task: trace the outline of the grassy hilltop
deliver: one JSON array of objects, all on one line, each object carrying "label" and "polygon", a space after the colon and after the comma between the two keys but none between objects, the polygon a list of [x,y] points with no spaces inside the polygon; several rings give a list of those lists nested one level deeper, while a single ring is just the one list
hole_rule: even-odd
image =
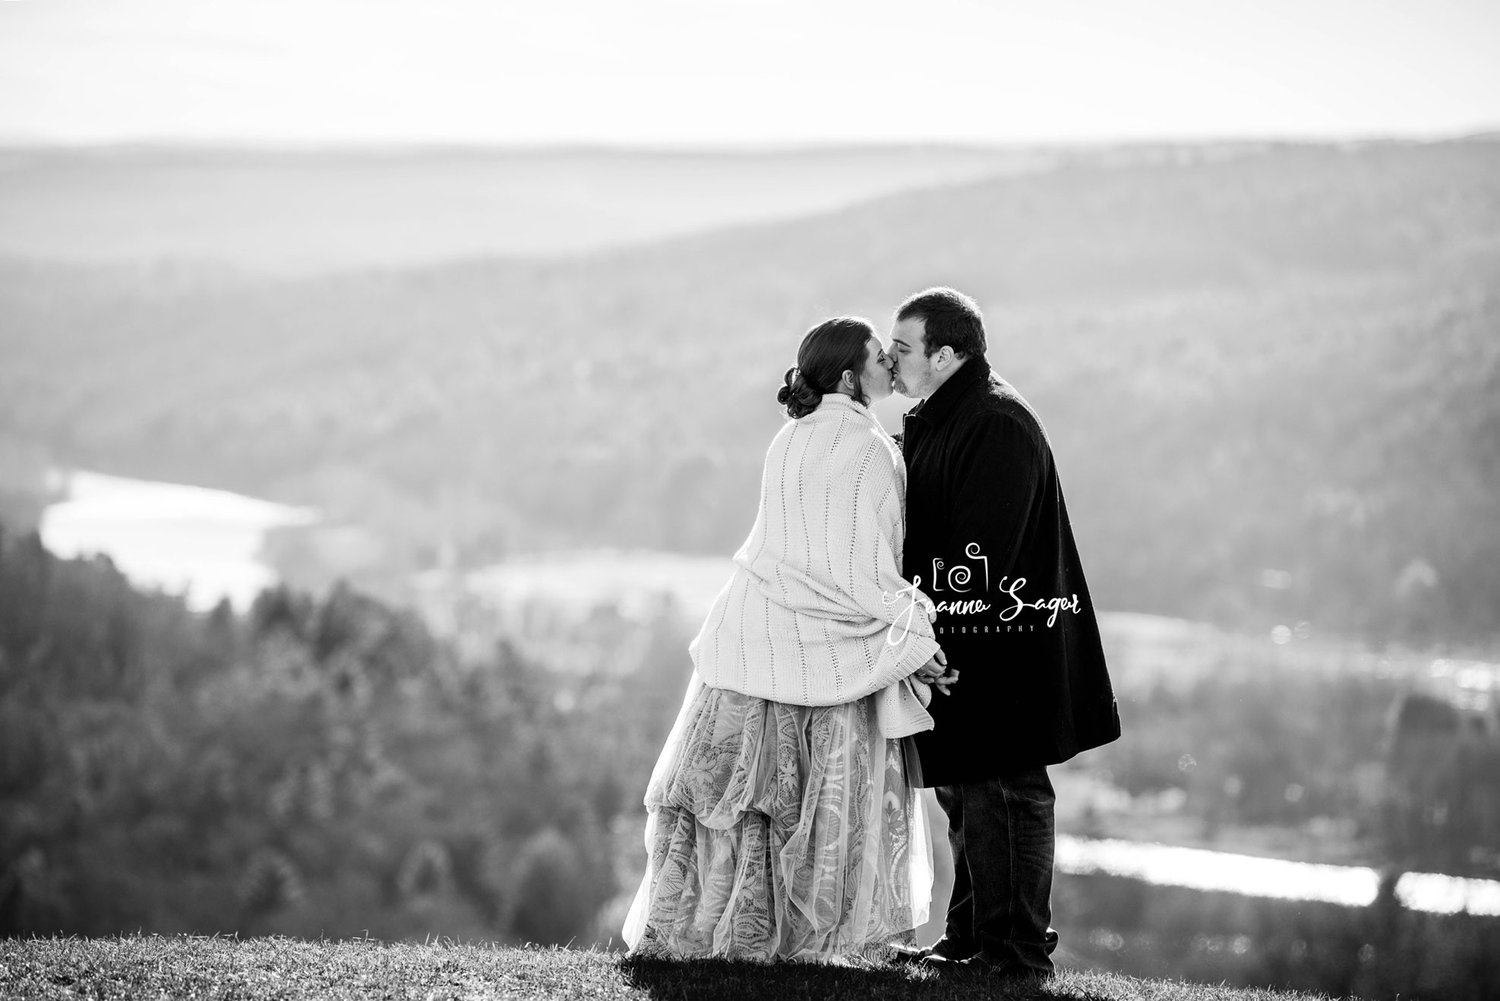
[{"label": "grassy hilltop", "polygon": [[576,999],[703,999],[707,1001],[780,1001],[797,998],[872,1001],[965,1001],[1027,999],[1066,1001],[1261,1001],[1311,999],[1313,995],[1135,979],[1116,975],[1066,971],[1042,988],[1013,987],[978,973],[945,978],[870,961],[843,966],[628,959],[608,952],[447,944],[407,945],[357,940],[336,942],[287,939],[166,938],[152,937],[11,940],[0,941],[0,996],[27,998],[193,997],[245,1001],[280,999],[507,999],[511,1001],[572,1001]]}]

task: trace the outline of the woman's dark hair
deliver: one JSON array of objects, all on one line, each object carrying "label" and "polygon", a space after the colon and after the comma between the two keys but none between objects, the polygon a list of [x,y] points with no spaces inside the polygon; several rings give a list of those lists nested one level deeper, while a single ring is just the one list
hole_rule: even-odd
[{"label": "woman's dark hair", "polygon": [[859,379],[868,358],[867,342],[877,334],[871,322],[857,317],[836,317],[818,324],[806,333],[799,347],[796,366],[787,370],[776,401],[785,406],[788,415],[795,420],[817,409],[823,395],[835,392],[844,371],[851,370],[855,373],[854,399],[863,405],[869,402]]}]

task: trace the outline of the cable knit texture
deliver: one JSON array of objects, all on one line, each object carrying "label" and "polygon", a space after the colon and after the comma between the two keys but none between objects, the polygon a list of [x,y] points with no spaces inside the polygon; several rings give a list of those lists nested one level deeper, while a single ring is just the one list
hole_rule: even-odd
[{"label": "cable knit texture", "polygon": [[875,694],[878,726],[884,738],[903,737],[932,728],[929,687],[909,677],[939,649],[926,611],[931,602],[902,577],[901,562],[904,534],[905,467],[898,448],[867,407],[841,394],[827,394],[815,412],[784,424],[768,449],[757,516],[749,537],[733,558],[737,569],[716,599],[690,650],[698,675],[705,685],[804,707],[838,705]]}]

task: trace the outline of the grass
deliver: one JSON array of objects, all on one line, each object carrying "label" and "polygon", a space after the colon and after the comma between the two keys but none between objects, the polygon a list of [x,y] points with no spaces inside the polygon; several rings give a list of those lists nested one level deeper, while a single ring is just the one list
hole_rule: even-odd
[{"label": "grass", "polygon": [[250,1001],[277,999],[515,999],[521,1001],[724,999],[728,1001],[839,999],[870,1001],[962,1001],[1032,999],[1086,1001],[1306,1001],[1310,995],[1137,979],[1112,974],[1065,970],[1043,987],[1019,988],[983,974],[940,975],[885,964],[878,956],[846,965],[764,964],[712,960],[674,961],[627,957],[614,952],[466,944],[398,944],[375,940],[309,941],[278,937],[258,938],[126,936],[107,938],[0,939],[0,997],[60,999],[196,998]]}]

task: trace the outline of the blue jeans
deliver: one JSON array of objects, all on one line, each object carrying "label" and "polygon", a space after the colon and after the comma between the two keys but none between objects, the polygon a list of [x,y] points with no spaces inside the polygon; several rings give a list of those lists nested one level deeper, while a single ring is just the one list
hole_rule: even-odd
[{"label": "blue jeans", "polygon": [[935,787],[936,798],[949,818],[949,837],[955,863],[955,880],[944,938],[958,951],[973,951],[989,963],[1017,972],[1049,974],[1054,970],[1050,955],[1057,945],[1057,934],[1049,927],[1055,841],[1054,818],[1055,793],[1044,766],[992,779],[960,785]]}]

